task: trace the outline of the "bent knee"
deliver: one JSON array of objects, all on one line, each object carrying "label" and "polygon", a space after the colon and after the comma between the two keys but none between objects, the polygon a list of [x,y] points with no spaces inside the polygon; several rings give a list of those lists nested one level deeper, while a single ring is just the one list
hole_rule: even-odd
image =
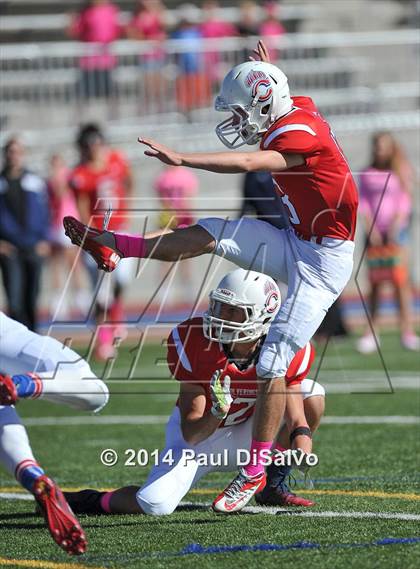
[{"label": "bent knee", "polygon": [[302,395],[304,400],[312,397],[317,396],[325,397],[325,388],[319,383],[311,379],[305,378],[301,384],[301,389]]},{"label": "bent knee", "polygon": [[107,404],[109,400],[109,390],[107,385],[103,381],[98,379],[95,382],[97,390],[93,395],[92,400],[92,410],[96,413],[103,409]]},{"label": "bent knee", "polygon": [[267,380],[279,377],[284,377],[296,353],[299,351],[300,347],[289,338],[287,341],[273,342],[272,341],[264,344],[256,367],[257,374],[259,378]]},{"label": "bent knee", "polygon": [[139,506],[144,513],[148,515],[159,516],[163,516],[172,514],[175,510],[178,504],[176,503],[170,503],[169,501],[165,501],[157,499],[152,501],[142,490],[139,490],[136,495],[136,499]]}]

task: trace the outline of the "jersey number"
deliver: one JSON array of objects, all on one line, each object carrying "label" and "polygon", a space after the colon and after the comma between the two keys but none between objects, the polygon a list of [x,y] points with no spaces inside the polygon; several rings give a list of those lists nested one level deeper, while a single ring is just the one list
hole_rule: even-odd
[{"label": "jersey number", "polygon": [[301,222],[293,205],[290,201],[289,196],[285,193],[281,198],[282,201],[289,211],[289,218],[291,223],[297,225],[301,223]]},{"label": "jersey number", "polygon": [[279,185],[276,180],[273,179],[274,185],[278,190],[280,194],[282,203],[287,207],[289,213],[288,216],[291,223],[298,226],[301,222],[295,208],[291,202],[288,195],[284,193],[284,192]]},{"label": "jersey number", "polygon": [[229,426],[240,423],[245,420],[244,416],[248,411],[255,403],[255,398],[243,398],[239,397],[239,398],[234,399],[233,404],[237,405],[245,403],[245,405],[238,410],[228,415],[224,422],[224,426]]}]

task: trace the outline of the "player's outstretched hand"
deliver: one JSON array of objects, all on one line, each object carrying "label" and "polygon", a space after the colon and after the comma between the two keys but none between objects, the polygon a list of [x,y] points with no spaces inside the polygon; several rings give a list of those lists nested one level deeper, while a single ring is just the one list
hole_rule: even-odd
[{"label": "player's outstretched hand", "polygon": [[262,40],[258,40],[257,48],[253,50],[253,54],[255,54],[255,58],[254,56],[250,56],[250,60],[255,61],[260,61],[268,63],[270,63],[270,56],[268,50],[266,46]]},{"label": "player's outstretched hand", "polygon": [[226,376],[222,379],[223,370],[217,370],[213,375],[210,384],[210,393],[212,401],[211,413],[220,420],[224,419],[228,413],[233,400],[230,391],[230,387],[231,377]]},{"label": "player's outstretched hand", "polygon": [[158,159],[162,162],[169,165],[178,166],[182,165],[182,161],[178,153],[151,139],[143,138],[139,137],[138,140],[139,143],[144,145],[148,148],[143,152],[147,156],[154,157]]}]

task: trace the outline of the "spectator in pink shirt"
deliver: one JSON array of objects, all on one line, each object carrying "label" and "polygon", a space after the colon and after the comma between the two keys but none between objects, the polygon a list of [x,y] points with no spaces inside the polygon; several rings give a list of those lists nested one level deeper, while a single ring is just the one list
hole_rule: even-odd
[{"label": "spectator in pink shirt", "polygon": [[266,15],[266,17],[260,25],[259,34],[268,47],[270,57],[270,61],[274,62],[280,58],[280,51],[271,46],[276,44],[269,40],[281,37],[286,31],[279,19],[279,4],[275,1],[269,1],[264,4],[264,8]]},{"label": "spectator in pink shirt", "polygon": [[[164,18],[164,6],[160,0],[139,0],[136,5],[136,9],[132,17],[127,26],[126,31],[127,37],[131,39],[144,40],[152,40],[156,42],[163,42],[167,36]],[[144,54],[142,59],[145,61],[157,61],[161,62],[164,58],[165,52],[162,46],[156,46],[151,51]]]},{"label": "spectator in pink shirt", "polygon": [[[413,171],[400,145],[389,132],[380,132],[373,137],[372,164],[361,173],[359,182],[360,196],[360,204],[359,209],[364,219],[366,231],[369,235],[367,254],[371,269],[369,273],[371,284],[370,299],[371,321],[373,328],[377,322],[377,312],[379,297],[379,291],[386,279],[392,282],[400,312],[401,343],[407,350],[420,350],[420,339],[415,335],[411,315],[411,286],[408,273],[408,252],[410,215],[412,210],[411,188],[413,180]],[[361,353],[370,353],[377,349],[370,327],[359,340],[357,346]],[[392,270],[386,269],[392,265]],[[383,273],[384,280],[380,281]]]},{"label": "spectator in pink shirt", "polygon": [[142,107],[141,112],[149,112],[157,106],[157,110],[162,110],[162,103],[166,100],[165,95],[167,88],[163,72],[163,66],[165,62],[165,51],[163,43],[167,37],[166,28],[164,17],[165,9],[163,3],[159,0],[138,0],[134,14],[126,27],[126,34],[129,39],[152,42],[151,47],[141,53],[139,57],[139,61],[141,68],[140,89],[144,89],[144,97],[138,97],[147,103],[146,109]]},{"label": "spectator in pink shirt", "polygon": [[[159,217],[159,228],[172,230],[192,225],[195,221],[193,213],[193,200],[198,191],[198,177],[190,170],[183,167],[178,167],[168,166],[159,174],[155,182],[155,190],[160,199],[161,209]],[[184,300],[190,302],[193,295],[191,284],[191,273],[189,261],[184,261],[178,264],[177,271],[182,283]],[[165,277],[168,269],[161,269],[161,280]]]},{"label": "spectator in pink shirt", "polygon": [[69,36],[82,42],[97,45],[87,46],[86,55],[81,58],[79,63],[81,70],[80,93],[83,98],[100,97],[109,97],[113,91],[112,78],[112,70],[116,65],[116,57],[111,54],[109,47],[121,34],[121,28],[119,22],[119,9],[117,5],[107,0],[89,0],[78,14],[74,15],[67,31]]},{"label": "spectator in pink shirt", "polygon": [[[238,30],[233,24],[222,19],[219,12],[219,2],[216,0],[207,0],[202,4],[203,20],[200,26],[200,30],[201,34],[204,39],[213,39],[230,37],[234,37],[238,35]],[[224,72],[223,70],[220,70],[220,55],[215,51],[208,51],[205,55],[205,63],[207,72],[213,81],[217,81]]]},{"label": "spectator in pink shirt", "polygon": [[196,196],[198,188],[198,180],[195,174],[190,170],[186,168],[169,166],[163,170],[157,178],[155,184],[155,189],[160,199],[162,209],[159,220],[160,228],[165,228],[174,229],[181,226],[188,226],[194,224],[194,218],[191,211],[192,207],[192,200]]}]

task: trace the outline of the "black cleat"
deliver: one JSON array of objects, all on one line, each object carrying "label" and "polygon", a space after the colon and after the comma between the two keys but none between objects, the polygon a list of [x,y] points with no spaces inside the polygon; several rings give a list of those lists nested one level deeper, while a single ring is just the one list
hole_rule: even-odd
[{"label": "black cleat", "polygon": [[64,495],[68,503],[76,515],[77,514],[100,515],[107,513],[102,508],[100,502],[102,496],[107,492],[101,492],[91,489],[88,489],[77,492],[64,492]]}]

